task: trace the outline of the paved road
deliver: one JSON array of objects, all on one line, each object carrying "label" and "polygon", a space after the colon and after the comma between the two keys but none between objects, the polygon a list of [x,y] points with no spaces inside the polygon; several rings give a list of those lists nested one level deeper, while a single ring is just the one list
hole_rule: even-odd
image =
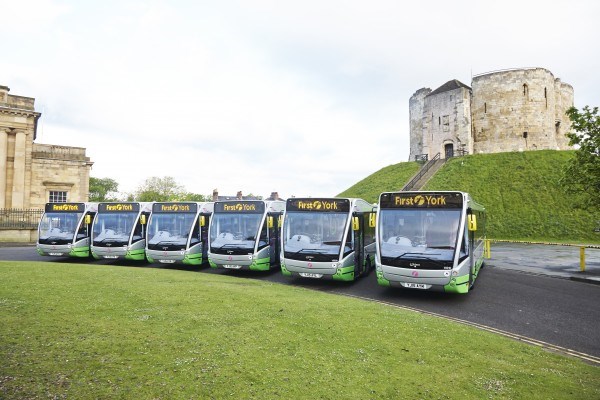
[{"label": "paved road", "polygon": [[[592,249],[588,253],[586,259],[588,266],[587,283],[568,279],[579,272],[579,254],[576,248],[550,248],[546,246],[540,248],[523,245],[496,244],[492,248],[492,258],[481,272],[475,289],[467,295],[454,295],[378,287],[373,273],[355,283],[348,283],[286,278],[277,271],[266,273],[255,273],[240,271],[214,270],[207,268],[198,269],[199,273],[221,274],[251,278],[296,285],[327,292],[357,296],[434,313],[486,326],[588,354],[600,358],[600,285],[592,283],[600,274],[600,250]],[[48,258],[37,255],[34,247],[0,247],[0,260],[14,260],[80,262],[76,260]],[[105,261],[90,261],[95,263],[114,265],[118,263]],[[123,262],[119,265],[136,265]],[[565,252],[560,258],[557,252]]]}]

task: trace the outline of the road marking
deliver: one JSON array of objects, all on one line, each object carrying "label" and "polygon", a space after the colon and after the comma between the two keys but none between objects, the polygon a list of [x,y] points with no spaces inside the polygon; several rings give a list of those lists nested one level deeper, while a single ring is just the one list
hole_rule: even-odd
[{"label": "road marking", "polygon": [[440,314],[407,306],[395,304],[390,302],[383,301],[361,296],[354,295],[333,291],[332,293],[374,302],[393,307],[441,318],[473,327],[520,341],[543,348],[543,349],[570,356],[574,357],[595,365],[600,366],[600,357],[598,357],[549,343],[499,329],[461,319]]}]

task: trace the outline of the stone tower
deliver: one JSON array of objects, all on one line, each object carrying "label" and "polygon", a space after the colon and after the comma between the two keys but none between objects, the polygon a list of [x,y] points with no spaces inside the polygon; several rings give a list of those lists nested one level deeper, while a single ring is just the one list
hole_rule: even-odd
[{"label": "stone tower", "polygon": [[420,89],[410,98],[410,132],[411,146],[410,161],[425,155],[429,160],[440,153],[441,158],[452,157],[457,151],[464,152],[472,152],[470,103],[471,99],[471,88],[459,81],[454,79],[446,83],[433,91],[427,88]]},{"label": "stone tower", "polygon": [[465,154],[552,149],[563,150],[570,149],[565,133],[570,130],[570,123],[565,111],[574,105],[574,92],[571,86],[554,77],[551,72],[543,68],[523,68],[483,73],[472,78],[472,89],[456,80],[452,80],[433,91],[426,88],[418,90],[410,99],[410,162],[425,155],[430,159],[439,153],[443,159],[453,156],[457,151]]},{"label": "stone tower", "polygon": [[472,82],[473,94],[472,111],[473,119],[474,153],[486,153],[548,149],[564,150],[570,148],[565,133],[570,129],[570,121],[564,112],[574,104],[574,93],[572,87],[555,78],[551,72],[543,68],[528,68],[493,72],[474,76]]}]

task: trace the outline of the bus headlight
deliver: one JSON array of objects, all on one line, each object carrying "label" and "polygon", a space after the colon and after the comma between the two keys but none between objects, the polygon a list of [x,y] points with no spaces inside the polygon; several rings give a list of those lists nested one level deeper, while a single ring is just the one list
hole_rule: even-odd
[{"label": "bus headlight", "polygon": [[185,255],[185,251],[181,251],[180,254],[181,255]]},{"label": "bus headlight", "polygon": [[248,255],[249,260],[252,260],[253,259],[253,255],[251,254]]},{"label": "bus headlight", "polygon": [[331,267],[335,269],[337,268],[338,264],[336,263],[332,263]]},{"label": "bus headlight", "polygon": [[68,244],[67,248],[68,247],[70,250],[72,248],[72,244]]}]

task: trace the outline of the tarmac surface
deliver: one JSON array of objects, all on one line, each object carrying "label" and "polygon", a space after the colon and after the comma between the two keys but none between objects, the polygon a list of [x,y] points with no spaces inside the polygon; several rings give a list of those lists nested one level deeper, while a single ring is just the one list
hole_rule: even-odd
[{"label": "tarmac surface", "polygon": [[[491,242],[491,258],[485,263],[504,269],[521,271],[536,274],[565,278],[589,283],[600,284],[600,245],[566,245],[499,242]],[[581,268],[581,247],[584,247],[584,269]]]},{"label": "tarmac surface", "polygon": [[[596,284],[600,284],[600,245],[577,245],[547,244],[516,242],[491,242],[491,258],[486,260],[486,264],[503,269],[520,271],[528,273],[564,278]],[[35,246],[35,243],[0,242],[0,247],[24,247]],[[584,269],[581,268],[581,247],[584,247]],[[38,258],[36,254],[33,258]]]}]

